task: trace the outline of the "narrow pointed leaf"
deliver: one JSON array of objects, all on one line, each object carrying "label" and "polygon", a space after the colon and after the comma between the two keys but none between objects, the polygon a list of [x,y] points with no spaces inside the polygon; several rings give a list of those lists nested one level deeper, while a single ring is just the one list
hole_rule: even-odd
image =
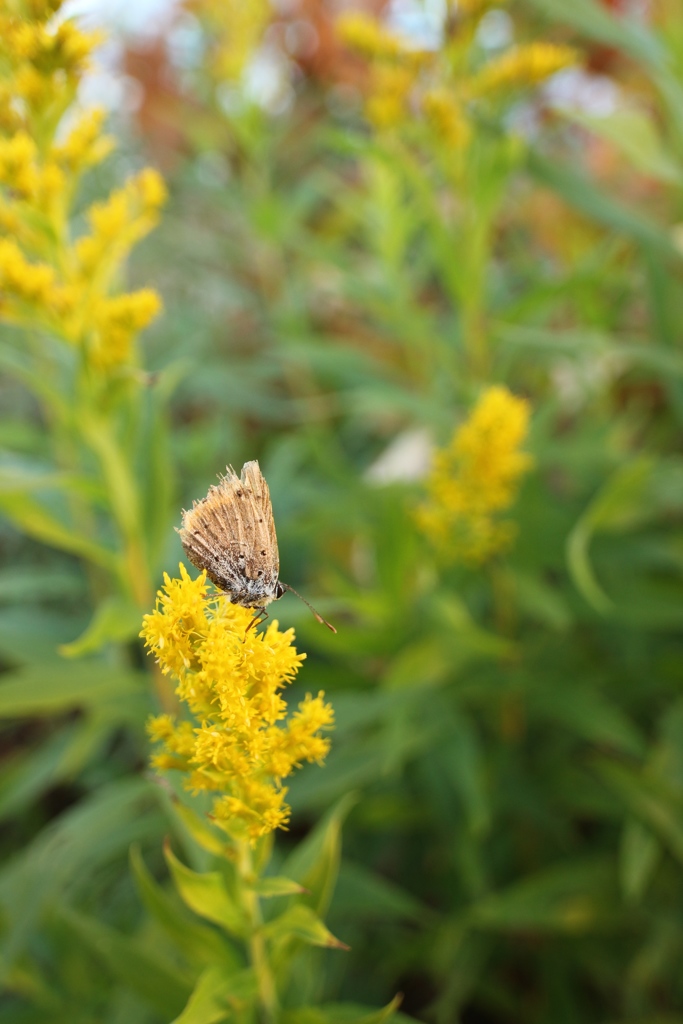
[{"label": "narrow pointed leaf", "polygon": [[117,566],[116,555],[61,523],[50,514],[40,503],[24,494],[8,493],[0,493],[0,510],[16,527],[29,536],[50,546],[82,557],[111,572],[115,572]]},{"label": "narrow pointed leaf", "polygon": [[348,794],[337,803],[290,855],[283,866],[285,875],[296,880],[308,891],[309,895],[302,897],[302,901],[319,914],[324,914],[329,906],[338,874],[341,852],[341,830],[343,822],[357,798],[352,794]]},{"label": "narrow pointed leaf", "polygon": [[198,814],[190,807],[175,798],[172,803],[173,811],[192,838],[203,850],[218,857],[224,857],[229,845],[224,837],[217,832]]},{"label": "narrow pointed leaf", "polygon": [[245,924],[241,911],[234,903],[227,891],[221,874],[217,872],[198,873],[185,866],[175,856],[167,843],[164,849],[165,857],[178,892],[184,901],[195,913],[221,926],[234,935],[243,935]]},{"label": "narrow pointed leaf", "polygon": [[173,1020],[171,1024],[219,1024],[223,1021],[236,1019],[235,1015],[252,1004],[257,991],[256,979],[252,971],[248,969],[232,973],[222,967],[214,966],[208,968],[199,978],[190,998],[182,1013]]},{"label": "narrow pointed leaf", "polygon": [[75,664],[57,663],[35,664],[20,671],[3,677],[4,681],[0,685],[0,718],[50,714],[62,710],[81,707],[96,707],[115,698],[122,698],[140,691],[148,682],[146,675],[113,668],[99,661],[86,661]]},{"label": "narrow pointed leaf", "polygon": [[206,963],[221,962],[236,969],[239,965],[237,955],[220,933],[211,927],[198,921],[186,911],[182,903],[178,902],[157,883],[148,870],[138,847],[132,847],[130,854],[131,867],[142,900],[146,908],[173,941],[185,954],[191,960]]},{"label": "narrow pointed leaf", "polygon": [[262,897],[270,897],[292,895],[297,895],[306,891],[299,883],[284,876],[270,876],[259,880],[254,884],[253,889],[256,893]]},{"label": "narrow pointed leaf", "polygon": [[78,657],[98,651],[105,645],[112,642],[120,643],[136,637],[139,632],[141,615],[139,607],[119,597],[111,597],[106,599],[98,606],[92,619],[80,637],[76,640],[60,646],[59,651],[65,657]]},{"label": "narrow pointed leaf", "polygon": [[117,981],[138,994],[160,1013],[169,1016],[176,1013],[188,997],[191,990],[190,981],[183,977],[176,964],[163,961],[149,945],[105,926],[91,918],[64,907],[60,912],[60,916],[88,947],[100,958]]},{"label": "narrow pointed leaf", "polygon": [[293,938],[298,938],[311,945],[346,950],[350,948],[332,934],[317,915],[308,907],[298,904],[287,910],[281,915],[265,925],[263,931],[269,938],[279,940]]}]

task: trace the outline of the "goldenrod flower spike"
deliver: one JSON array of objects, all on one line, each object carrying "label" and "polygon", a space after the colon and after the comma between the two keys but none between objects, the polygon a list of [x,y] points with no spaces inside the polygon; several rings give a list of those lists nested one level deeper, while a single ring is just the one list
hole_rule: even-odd
[{"label": "goldenrod flower spike", "polygon": [[573,48],[545,42],[536,42],[512,48],[488,63],[469,83],[469,93],[473,96],[491,96],[505,90],[529,88],[541,83],[557,72],[578,63],[578,52]]},{"label": "goldenrod flower spike", "polygon": [[0,246],[0,319],[26,327],[42,329],[80,349],[89,365],[103,377],[134,361],[134,337],[156,317],[162,303],[150,288],[127,294],[119,291],[120,270],[132,246],[155,226],[167,191],[158,173],[149,168],[130,178],[124,186],[86,212],[89,231],[74,241],[72,233],[73,203],[82,175],[111,151],[114,141],[103,133],[104,113],[96,108],[78,114],[64,139],[56,136],[73,104],[80,80],[99,36],[82,32],[72,21],[54,19],[62,0],[17,0],[0,6],[0,34],[4,43],[0,74],[0,224],[4,237]]},{"label": "goldenrod flower spike", "polygon": [[425,91],[422,100],[422,105],[427,120],[435,132],[449,147],[459,150],[465,150],[470,140],[472,131],[461,104],[457,100],[450,91],[444,88],[436,88]]},{"label": "goldenrod flower spike", "polygon": [[446,560],[474,565],[488,561],[493,555],[509,546],[514,537],[514,523],[499,520],[498,515],[513,503],[521,478],[534,465],[531,456],[520,450],[528,430],[530,411],[527,401],[513,395],[506,387],[494,386],[484,392],[467,420],[456,430],[449,447],[436,453],[431,473],[427,481],[427,499],[417,511],[419,526]]},{"label": "goldenrod flower spike", "polygon": [[345,44],[368,58],[379,59],[393,59],[405,56],[410,53],[402,39],[384,27],[380,21],[368,14],[358,11],[348,11],[339,16],[335,25],[337,35]]},{"label": "goldenrod flower spike", "polygon": [[149,735],[163,747],[153,760],[155,768],[182,770],[187,789],[214,793],[213,817],[232,837],[253,842],[277,828],[285,828],[290,814],[282,781],[304,762],[322,762],[329,749],[329,740],[320,734],[333,726],[333,711],[320,692],[315,698],[309,694],[290,715],[281,691],[295,677],[306,655],[295,650],[293,629],[282,632],[274,620],[262,634],[248,628],[253,613],[227,601],[208,584],[205,572],[193,581],[181,563],[179,580],[165,576],[165,587],[159,591],[156,610],[145,616],[142,633],[147,647],[154,653],[163,673],[176,678],[178,696],[187,706],[195,721],[177,721],[166,714],[150,720]]},{"label": "goldenrod flower spike", "polygon": [[208,59],[209,66],[215,78],[221,81],[237,82],[260,44],[264,33],[273,15],[273,9],[267,0],[191,0],[188,7],[206,22],[211,43]]}]

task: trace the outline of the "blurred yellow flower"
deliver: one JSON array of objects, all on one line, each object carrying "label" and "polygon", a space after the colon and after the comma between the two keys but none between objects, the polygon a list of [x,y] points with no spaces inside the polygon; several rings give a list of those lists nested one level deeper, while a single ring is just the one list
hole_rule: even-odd
[{"label": "blurred yellow flower", "polygon": [[578,52],[573,48],[545,42],[535,42],[514,47],[487,63],[469,82],[469,91],[472,96],[489,96],[507,89],[520,88],[529,88],[542,82],[560,70],[578,63]]},{"label": "blurred yellow flower", "polygon": [[494,386],[485,391],[464,423],[456,430],[449,447],[436,453],[426,486],[427,499],[417,510],[418,524],[440,552],[451,561],[475,565],[483,563],[508,546],[514,537],[514,524],[496,517],[513,503],[520,479],[533,466],[531,455],[519,450],[528,432],[530,410],[527,401],[515,396],[506,387]]},{"label": "blurred yellow flower", "polygon": [[45,330],[79,348],[95,369],[105,373],[132,360],[134,336],[159,312],[160,300],[148,289],[128,295],[120,290],[120,270],[132,246],[155,226],[166,193],[162,179],[152,168],[141,171],[103,202],[92,205],[85,215],[91,232],[73,241],[72,224],[74,202],[82,174],[109,154],[114,141],[103,133],[104,112],[96,108],[79,113],[64,134],[80,80],[99,36],[82,32],[72,21],[54,19],[62,0],[15,0],[0,7],[3,59],[0,63],[0,225],[5,236],[0,244],[0,319]]},{"label": "blurred yellow flower", "polygon": [[440,88],[435,88],[425,91],[422,100],[422,104],[426,119],[440,138],[450,147],[457,149],[464,149],[468,145],[471,135],[471,126],[467,119],[462,106],[448,89]]},{"label": "blurred yellow flower", "polygon": [[366,13],[359,11],[348,11],[339,16],[335,24],[337,35],[348,46],[369,58],[391,59],[403,56],[409,52],[406,47],[406,43],[398,36],[391,32],[377,19]]},{"label": "blurred yellow flower", "polygon": [[406,120],[410,92],[414,82],[414,75],[408,67],[380,65],[372,69],[370,89],[365,105],[365,112],[368,120],[378,128],[389,128],[397,126]]},{"label": "blurred yellow flower", "polygon": [[274,13],[268,0],[192,0],[190,7],[206,24],[211,42],[209,57],[210,70],[219,81],[238,81],[248,62],[260,44],[265,30]]},{"label": "blurred yellow flower", "polygon": [[293,629],[282,633],[274,620],[262,634],[247,628],[254,614],[227,601],[208,585],[205,572],[193,581],[181,563],[179,580],[165,576],[164,590],[159,591],[156,610],[145,616],[141,635],[163,671],[177,680],[177,694],[187,705],[195,721],[178,721],[165,714],[149,722],[150,737],[163,746],[152,762],[158,770],[173,768],[184,772],[187,789],[216,793],[212,816],[232,837],[254,841],[274,829],[286,827],[290,812],[282,781],[304,762],[321,762],[329,750],[329,740],[320,734],[333,726],[333,711],[321,692],[315,697],[308,695],[290,715],[280,690],[294,679],[306,655],[295,650]]}]

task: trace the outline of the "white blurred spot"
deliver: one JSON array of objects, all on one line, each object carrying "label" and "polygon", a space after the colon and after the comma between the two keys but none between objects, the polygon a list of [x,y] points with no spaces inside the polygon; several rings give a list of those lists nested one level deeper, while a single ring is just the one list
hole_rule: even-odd
[{"label": "white blurred spot", "polygon": [[367,470],[364,476],[368,482],[378,485],[385,485],[395,482],[420,480],[428,473],[434,447],[430,432],[424,428],[412,428],[401,433],[392,440],[384,451]]},{"label": "white blurred spot", "polygon": [[549,105],[559,109],[573,108],[595,116],[609,116],[618,108],[620,92],[618,85],[611,79],[606,76],[592,74],[580,68],[567,68],[560,71],[549,79],[544,88],[544,94]]},{"label": "white blurred spot", "polygon": [[435,50],[439,48],[442,38],[445,13],[444,6],[439,0],[428,0],[424,3],[419,3],[414,0],[392,0],[388,8],[387,27],[404,38],[417,50]]},{"label": "white blurred spot", "polygon": [[511,45],[514,37],[514,27],[511,17],[506,11],[499,9],[492,9],[483,16],[477,28],[476,35],[477,41],[483,49],[492,50],[502,49]]},{"label": "white blurred spot", "polygon": [[141,38],[153,38],[164,32],[173,19],[180,5],[180,0],[68,0],[62,10],[68,16],[78,16],[89,26],[96,26],[118,31]]},{"label": "white blurred spot", "polygon": [[284,113],[293,101],[293,90],[290,79],[290,64],[281,51],[271,46],[265,45],[253,57],[245,69],[243,79],[244,95],[273,115]]}]

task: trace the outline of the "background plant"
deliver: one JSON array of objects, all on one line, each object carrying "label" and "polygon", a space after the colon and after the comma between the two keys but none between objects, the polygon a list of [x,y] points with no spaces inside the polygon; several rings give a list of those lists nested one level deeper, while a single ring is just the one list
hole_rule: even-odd
[{"label": "background plant", "polygon": [[[323,3],[306,3],[239,37],[264,48],[231,64],[191,58],[229,45],[231,22],[202,4],[142,63],[131,50],[126,69],[141,79],[140,125],[171,186],[171,202],[160,228],[132,256],[132,276],[163,291],[168,315],[147,333],[151,368],[184,367],[170,406],[171,438],[163,484],[175,465],[183,492],[165,510],[147,592],[177,559],[169,528],[175,509],[203,492],[224,464],[258,456],[272,489],[285,578],[303,586],[340,630],[332,638],[285,598],[277,613],[301,635],[310,673],[336,707],[335,743],[324,770],[306,769],[291,785],[292,827],[276,848],[274,869],[334,801],[354,787],[362,796],[348,815],[338,886],[325,920],[351,951],[323,953],[316,975],[322,998],[382,1005],[403,990],[405,1011],[421,1019],[637,1021],[676,1017],[680,1009],[681,791],[680,744],[680,313],[681,51],[679,6],[663,3],[641,21],[596,2],[453,6],[441,34],[426,15],[409,26],[386,10],[372,30],[385,51],[352,44]],[[55,1019],[77,1004],[85,1019],[171,1019],[162,982],[132,970],[140,949],[174,956],[132,891],[121,852],[137,837],[155,875],[163,830],[184,834],[165,798],[131,776],[145,760],[140,726],[148,704],[122,662],[137,657],[124,642],[109,643],[90,663],[60,661],[53,647],[76,636],[93,608],[76,562],[14,535],[5,594],[32,602],[2,614],[0,637],[8,670],[23,669],[0,690],[15,753],[6,767],[3,812],[12,824],[7,850],[26,849],[22,863],[10,860],[0,884],[7,921],[8,1019]],[[443,564],[416,521],[431,444],[444,449],[487,385],[502,385],[530,402],[533,465],[509,514],[518,529],[513,547],[481,568]],[[4,434],[12,458],[47,459],[34,401],[13,385]],[[539,41],[557,46],[575,68],[534,84],[517,55]],[[584,102],[559,111],[555,96],[584,96],[584,77],[606,100],[607,114]],[[277,69],[276,88],[254,97],[253,60]],[[518,72],[515,90],[483,92],[496,67]],[[122,534],[104,498],[109,547],[122,559]],[[209,864],[186,837],[186,859],[199,872]],[[132,586],[111,572],[106,593]]]}]

